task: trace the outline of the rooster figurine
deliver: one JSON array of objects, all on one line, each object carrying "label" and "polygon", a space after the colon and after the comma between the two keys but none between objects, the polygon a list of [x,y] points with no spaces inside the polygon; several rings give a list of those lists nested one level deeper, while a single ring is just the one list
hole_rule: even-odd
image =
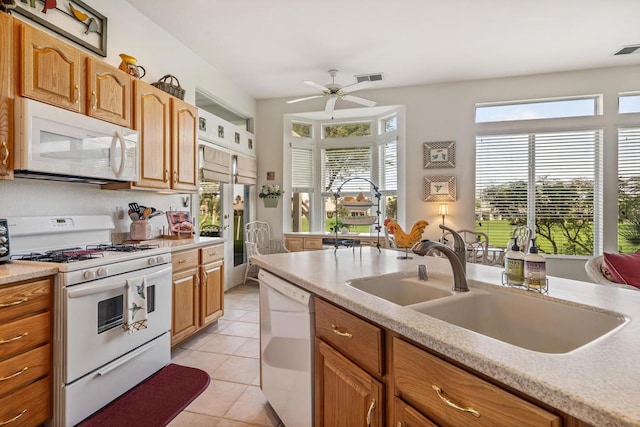
[{"label": "rooster figurine", "polygon": [[410,248],[421,240],[425,228],[429,223],[424,220],[420,220],[415,223],[409,233],[404,232],[398,223],[392,220],[385,220],[385,226],[389,232],[389,233],[394,235],[394,240],[399,248]]}]

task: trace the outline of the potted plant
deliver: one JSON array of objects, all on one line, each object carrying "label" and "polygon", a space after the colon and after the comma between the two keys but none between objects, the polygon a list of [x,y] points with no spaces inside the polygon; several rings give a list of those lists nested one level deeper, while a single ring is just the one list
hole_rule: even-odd
[{"label": "potted plant", "polygon": [[273,208],[277,207],[279,198],[285,192],[280,189],[278,185],[273,185],[267,184],[269,185],[263,185],[259,193],[259,197],[263,199],[264,206],[267,208]]}]

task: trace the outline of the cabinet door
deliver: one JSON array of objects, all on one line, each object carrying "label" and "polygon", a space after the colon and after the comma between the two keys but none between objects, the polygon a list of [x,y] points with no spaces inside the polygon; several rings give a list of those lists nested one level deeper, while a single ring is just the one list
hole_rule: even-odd
[{"label": "cabinet door", "polygon": [[88,104],[87,115],[126,127],[131,128],[131,107],[132,103],[131,94],[131,83],[132,77],[126,73],[116,68],[101,61],[91,58],[87,58]]},{"label": "cabinet door", "polygon": [[285,245],[287,249],[291,252],[296,252],[303,251],[304,249],[304,239],[301,237],[291,237],[285,236]]},{"label": "cabinet door", "polygon": [[396,397],[394,403],[395,418],[393,424],[394,427],[437,427],[437,425],[433,423],[413,408],[401,400]]},{"label": "cabinet door", "polygon": [[171,98],[172,141],[171,145],[172,149],[171,157],[172,167],[171,188],[181,190],[196,190],[197,186],[197,135],[198,113],[197,108],[177,98]]},{"label": "cabinet door", "polygon": [[198,311],[199,303],[199,283],[198,270],[194,268],[173,275],[173,298],[172,321],[171,340],[172,346],[183,340],[195,332],[198,328],[199,315]]},{"label": "cabinet door", "polygon": [[223,315],[224,300],[224,264],[221,260],[214,263],[206,264],[201,267],[201,290],[200,323],[201,327],[211,323],[215,321]]},{"label": "cabinet door", "polygon": [[0,13],[0,179],[13,179],[13,138],[12,133],[13,115],[12,108],[13,104],[12,95],[13,82],[12,75],[13,68],[12,47],[12,19],[8,14]]},{"label": "cabinet door", "polygon": [[382,426],[383,390],[382,384],[356,365],[334,350],[321,340],[316,339],[315,408],[315,426]]},{"label": "cabinet door", "polygon": [[21,27],[22,33],[21,53],[22,57],[22,86],[21,94],[26,97],[38,100],[77,112],[84,111],[81,96],[81,60],[83,56],[80,51],[52,36],[23,23]]},{"label": "cabinet door", "polygon": [[170,95],[140,80],[134,80],[134,96],[136,123],[135,129],[139,131],[140,155],[141,159],[140,164],[139,179],[135,186],[141,187],[166,189],[170,188],[170,166],[169,162],[170,150]]}]

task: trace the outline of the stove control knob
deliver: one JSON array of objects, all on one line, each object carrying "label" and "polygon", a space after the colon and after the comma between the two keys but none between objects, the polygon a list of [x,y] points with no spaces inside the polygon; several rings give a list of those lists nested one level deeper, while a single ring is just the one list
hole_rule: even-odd
[{"label": "stove control knob", "polygon": [[4,247],[0,247],[0,255],[6,255],[4,254],[8,253],[8,249],[7,249]]},{"label": "stove control knob", "polygon": [[88,270],[83,273],[83,275],[84,279],[89,280],[93,280],[95,277],[95,272],[91,270]]},{"label": "stove control knob", "polygon": [[154,258],[149,258],[148,261],[148,265],[152,266],[156,264],[156,259]]},{"label": "stove control knob", "polygon": [[156,259],[158,264],[161,264],[166,262],[164,256],[158,256]]},{"label": "stove control knob", "polygon": [[6,243],[7,239],[6,237],[0,237],[0,243]]},{"label": "stove control knob", "polygon": [[106,267],[99,267],[97,271],[97,276],[99,277],[103,277],[107,276],[108,272]]}]

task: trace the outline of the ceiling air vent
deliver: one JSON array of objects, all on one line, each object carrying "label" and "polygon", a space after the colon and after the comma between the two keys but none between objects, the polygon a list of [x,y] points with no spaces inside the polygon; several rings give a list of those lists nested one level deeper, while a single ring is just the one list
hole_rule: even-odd
[{"label": "ceiling air vent", "polygon": [[634,53],[639,49],[640,49],[640,44],[638,45],[625,46],[614,54],[615,55],[626,55]]},{"label": "ceiling air vent", "polygon": [[369,81],[373,82],[378,81],[382,81],[384,77],[383,78],[383,73],[375,73],[371,74],[355,75],[355,77],[358,83],[365,81]]}]

